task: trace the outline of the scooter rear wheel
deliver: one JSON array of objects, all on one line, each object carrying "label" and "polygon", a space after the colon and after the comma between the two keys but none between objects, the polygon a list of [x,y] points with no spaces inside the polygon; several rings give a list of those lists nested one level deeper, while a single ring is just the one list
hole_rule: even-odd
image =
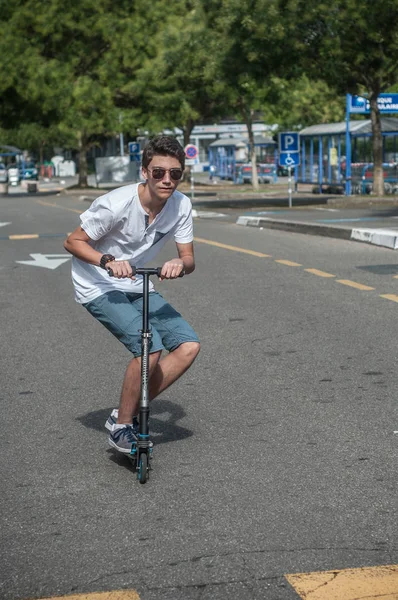
[{"label": "scooter rear wheel", "polygon": [[142,452],[140,455],[137,477],[140,483],[143,484],[147,481],[148,477],[148,456],[146,452]]}]

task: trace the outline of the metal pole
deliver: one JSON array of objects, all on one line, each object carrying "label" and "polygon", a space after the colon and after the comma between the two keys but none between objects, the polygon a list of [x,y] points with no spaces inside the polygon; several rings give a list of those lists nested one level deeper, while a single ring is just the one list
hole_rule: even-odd
[{"label": "metal pole", "polygon": [[346,98],[346,174],[345,193],[347,196],[351,195],[351,148],[350,125],[350,115],[351,99],[351,95],[347,93]]},{"label": "metal pole", "polygon": [[291,168],[289,165],[288,170],[288,184],[289,202],[289,208],[293,207],[292,206],[292,181],[291,172]]},{"label": "metal pole", "polygon": [[193,169],[191,169],[191,195],[193,201],[194,199],[194,178]]},{"label": "metal pole", "polygon": [[122,132],[121,132],[119,136],[120,140],[120,156],[124,156],[124,136]]}]

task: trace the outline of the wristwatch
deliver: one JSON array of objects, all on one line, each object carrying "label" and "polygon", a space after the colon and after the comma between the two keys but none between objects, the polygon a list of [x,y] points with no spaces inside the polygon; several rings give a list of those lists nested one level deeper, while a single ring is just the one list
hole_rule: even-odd
[{"label": "wristwatch", "polygon": [[109,254],[103,254],[100,260],[100,267],[104,269],[106,269],[106,264],[115,260],[115,258],[113,255]]}]

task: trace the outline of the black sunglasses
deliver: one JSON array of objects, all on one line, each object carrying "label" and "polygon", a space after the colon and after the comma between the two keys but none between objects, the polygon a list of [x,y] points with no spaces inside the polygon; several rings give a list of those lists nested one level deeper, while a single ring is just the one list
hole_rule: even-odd
[{"label": "black sunglasses", "polygon": [[179,181],[182,177],[183,173],[183,169],[175,168],[167,169],[159,167],[156,167],[151,170],[147,169],[155,180],[162,180],[165,176],[167,171],[168,172],[170,173],[170,178],[175,181]]}]

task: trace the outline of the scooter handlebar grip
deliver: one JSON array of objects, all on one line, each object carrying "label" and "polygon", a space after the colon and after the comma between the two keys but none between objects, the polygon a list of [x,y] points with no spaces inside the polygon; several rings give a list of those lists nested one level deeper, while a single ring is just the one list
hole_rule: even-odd
[{"label": "scooter handlebar grip", "polygon": [[[115,276],[114,275],[113,270],[111,268],[107,268],[108,275],[111,277]],[[135,276],[136,274],[136,267],[134,266],[132,266],[132,276]]]},{"label": "scooter handlebar grip", "polygon": [[[162,267],[158,267],[157,270],[157,275],[160,279],[161,275]],[[183,270],[179,275],[178,277],[180,278],[184,276],[185,275],[185,271]]]}]

